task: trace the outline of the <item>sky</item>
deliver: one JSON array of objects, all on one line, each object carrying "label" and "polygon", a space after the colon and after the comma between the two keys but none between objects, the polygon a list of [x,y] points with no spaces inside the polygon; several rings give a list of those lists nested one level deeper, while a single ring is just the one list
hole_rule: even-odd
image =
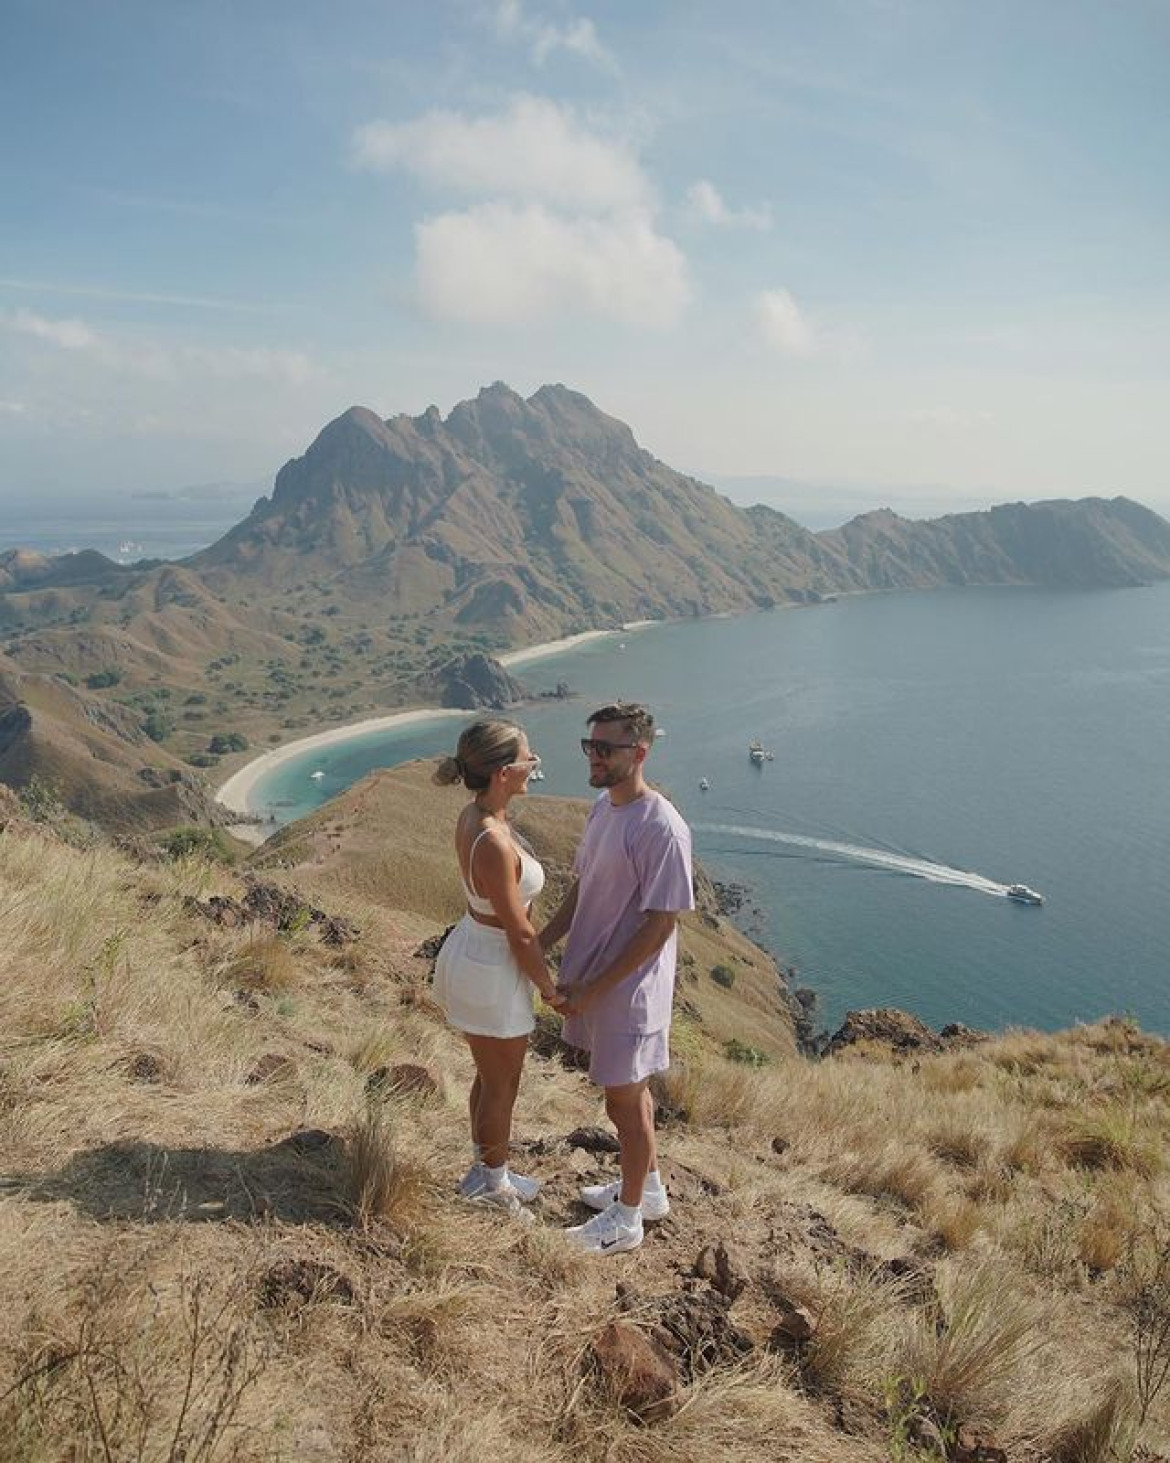
[{"label": "sky", "polygon": [[550,380],[584,392],[670,465],[716,483],[740,501],[769,500],[816,527],[876,505],[918,516],[1012,500],[1122,493],[1170,512],[1170,0],[419,0],[83,0],[4,0],[0,74],[0,507],[182,493],[195,484],[266,484],[330,419],[356,402],[384,415],[450,407],[498,379],[527,395]]}]

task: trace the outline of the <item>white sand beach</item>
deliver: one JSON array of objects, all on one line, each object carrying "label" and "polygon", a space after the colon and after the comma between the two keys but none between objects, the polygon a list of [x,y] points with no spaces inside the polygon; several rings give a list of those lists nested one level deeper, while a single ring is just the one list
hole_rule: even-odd
[{"label": "white sand beach", "polygon": [[[467,710],[435,708],[417,708],[351,723],[298,739],[274,748],[249,761],[222,784],[216,792],[216,800],[232,811],[245,815],[255,815],[259,810],[252,795],[258,782],[276,768],[308,751],[337,745],[369,733],[387,730],[434,718],[468,718]],[[242,828],[233,828],[233,833],[250,841]]]},{"label": "white sand beach", "polygon": [[[370,733],[388,730],[435,718],[467,719],[471,714],[468,710],[419,707],[336,727],[277,746],[252,759],[228,778],[216,791],[216,800],[225,807],[244,816],[256,816],[262,810],[254,796],[256,786],[276,768],[308,751],[330,747]],[[660,622],[639,621],[611,630],[589,631],[505,653],[498,657],[501,664],[509,668],[535,661],[598,639],[602,639]],[[259,843],[268,835],[262,824],[233,825],[232,835],[246,842]]]},{"label": "white sand beach", "polygon": [[497,657],[501,665],[508,668],[545,658],[594,640],[608,638],[620,632],[615,629],[583,632],[556,640],[504,653]]}]

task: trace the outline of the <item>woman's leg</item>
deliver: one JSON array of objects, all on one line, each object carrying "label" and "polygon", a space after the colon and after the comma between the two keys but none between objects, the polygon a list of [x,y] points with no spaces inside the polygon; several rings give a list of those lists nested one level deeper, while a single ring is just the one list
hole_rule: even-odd
[{"label": "woman's leg", "polygon": [[481,1081],[477,1069],[477,1074],[470,1089],[469,1102],[470,1127],[472,1143],[482,1152],[483,1138],[478,1129],[478,1110],[482,1089]]},{"label": "woman's leg", "polygon": [[468,1035],[467,1039],[478,1074],[472,1090],[479,1089],[472,1116],[472,1132],[481,1147],[485,1167],[502,1168],[507,1162],[512,1116],[529,1037],[502,1038]]}]

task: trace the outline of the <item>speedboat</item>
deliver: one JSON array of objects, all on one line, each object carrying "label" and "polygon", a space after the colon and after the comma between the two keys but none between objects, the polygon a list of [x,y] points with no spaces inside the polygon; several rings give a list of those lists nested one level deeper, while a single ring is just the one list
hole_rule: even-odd
[{"label": "speedboat", "polygon": [[310,776],[312,780],[322,780],[325,776],[325,772],[319,769],[312,772]]},{"label": "speedboat", "polygon": [[539,767],[529,774],[529,781],[537,782],[541,782],[545,780],[545,773]]},{"label": "speedboat", "polygon": [[748,751],[750,760],[754,763],[761,764],[766,760],[767,754],[760,742],[757,740],[750,743]]},{"label": "speedboat", "polygon": [[1018,883],[1007,886],[1006,897],[1017,902],[1033,905],[1042,905],[1044,901],[1042,895],[1027,886]]},{"label": "speedboat", "polygon": [[700,791],[707,792],[710,787],[710,782],[706,777],[700,778],[699,787]]}]

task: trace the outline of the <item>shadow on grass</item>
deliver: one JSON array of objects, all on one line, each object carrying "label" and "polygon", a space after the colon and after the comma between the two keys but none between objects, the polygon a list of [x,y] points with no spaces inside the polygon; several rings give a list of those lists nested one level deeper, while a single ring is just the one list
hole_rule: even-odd
[{"label": "shadow on grass", "polygon": [[170,1148],[142,1141],[121,1141],[75,1155],[58,1172],[41,1175],[9,1175],[0,1177],[0,1193],[18,1194],[35,1202],[69,1202],[81,1213],[100,1221],[125,1220],[150,1223],[168,1221],[252,1223],[271,1219],[293,1224],[314,1223],[338,1227],[350,1224],[353,1212],[347,1197],[347,1149],[342,1139],[319,1130],[304,1130],[256,1151],[235,1151],[212,1148]]}]

